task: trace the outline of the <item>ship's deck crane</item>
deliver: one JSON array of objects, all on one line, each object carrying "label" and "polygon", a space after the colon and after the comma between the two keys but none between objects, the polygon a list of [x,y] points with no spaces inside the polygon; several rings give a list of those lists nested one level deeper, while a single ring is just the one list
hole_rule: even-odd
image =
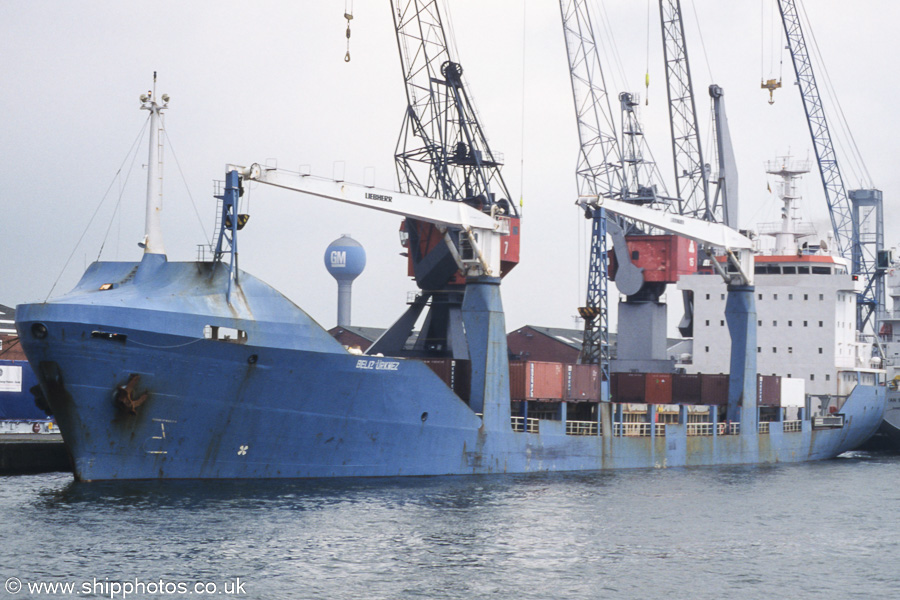
[{"label": "ship's deck crane", "polygon": [[[394,324],[368,348],[367,353],[411,357],[448,357],[471,360],[470,409],[482,414],[486,428],[509,428],[509,380],[502,374],[508,371],[505,325],[499,287],[501,277],[518,263],[519,216],[500,173],[502,161],[490,148],[464,85],[462,67],[451,55],[437,0],[392,0],[391,8],[408,102],[395,156],[400,193],[319,180],[257,166],[229,171],[224,194],[220,248],[231,246],[231,274],[236,275],[237,208],[241,177],[397,214],[406,217],[400,233],[408,252],[408,269],[421,291]],[[426,306],[428,311],[412,350],[406,347],[415,325]],[[221,261],[225,250],[216,254]]]},{"label": "ship's deck crane", "polygon": [[741,432],[756,436],[758,419],[756,400],[757,351],[756,332],[757,323],[755,307],[753,241],[725,225],[681,215],[672,214],[617,200],[593,196],[581,196],[578,201],[579,207],[597,209],[602,208],[606,211],[695,241],[724,252],[728,267],[723,267],[718,260],[711,260],[712,267],[726,280],[728,295],[725,314],[732,343],[731,354],[727,419],[741,423]]},{"label": "ship's deck crane", "polygon": [[[841,255],[851,261],[852,274],[865,282],[863,291],[857,297],[857,329],[862,332],[873,332],[877,315],[885,308],[884,272],[889,262],[884,257],[882,191],[873,189],[846,191],[822,101],[818,88],[795,0],[778,0],[778,4],[819,168],[837,247]],[[874,225],[874,233],[863,234],[864,225]]]},{"label": "ship's deck crane", "polygon": [[249,167],[229,166],[227,172],[237,172],[242,178],[302,193],[308,195],[398,215],[438,226],[453,226],[464,232],[471,252],[453,254],[458,267],[468,277],[497,277],[500,270],[501,255],[500,238],[509,234],[510,218],[498,210],[489,214],[463,203],[444,202],[431,198],[316,177],[254,163]]},{"label": "ship's deck crane", "polygon": [[[510,236],[512,219],[496,207],[488,213],[464,203],[446,202],[438,199],[323,179],[254,164],[249,167],[229,165],[226,175],[220,236],[220,243],[227,238],[231,243],[229,271],[232,279],[236,278],[238,221],[235,217],[244,178],[314,196],[399,215],[443,229],[455,228],[466,242],[457,253],[455,244],[448,241],[456,267],[466,275],[466,282],[459,310],[462,330],[456,344],[464,347],[471,362],[471,379],[468,403],[473,412],[481,415],[488,429],[509,428],[510,418],[509,390],[508,365],[505,325],[499,287],[503,254],[501,240]],[[225,252],[217,258],[224,259]]]}]

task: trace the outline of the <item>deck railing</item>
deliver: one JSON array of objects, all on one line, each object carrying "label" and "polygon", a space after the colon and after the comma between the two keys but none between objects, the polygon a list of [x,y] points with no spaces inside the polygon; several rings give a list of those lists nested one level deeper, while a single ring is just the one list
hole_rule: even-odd
[{"label": "deck railing", "polygon": [[801,432],[802,428],[802,421],[798,420],[794,420],[790,421],[783,421],[783,430],[785,433],[790,432]]},{"label": "deck railing", "polygon": [[714,432],[714,424],[707,422],[701,422],[697,423],[687,423],[687,436],[712,436]]},{"label": "deck railing", "polygon": [[597,422],[589,421],[566,421],[566,435],[587,436],[595,436],[600,435]]},{"label": "deck railing", "polygon": [[[714,432],[718,435],[740,435],[740,423],[701,423],[687,423],[687,436],[712,436]],[[651,423],[634,422],[632,423],[613,423],[613,435],[619,437],[649,437],[651,433]],[[593,421],[566,421],[566,434],[576,436],[598,436],[602,435],[597,422]],[[511,421],[512,429],[516,432],[539,433],[539,419],[528,417],[527,421],[520,416],[512,416]],[[783,422],[783,429],[784,433],[802,432],[802,422],[798,420]],[[655,437],[666,437],[666,424],[658,423],[655,426]],[[759,422],[758,427],[759,434],[770,434],[770,422]],[[826,424],[816,424],[820,427],[837,427],[841,424],[836,419]]]},{"label": "deck railing", "polygon": [[[651,434],[651,423],[644,423],[635,422],[633,423],[615,423],[614,428],[614,436],[639,437],[649,437]],[[656,424],[655,428],[657,437],[665,437],[666,426],[663,424]]]},{"label": "deck railing", "polygon": [[513,431],[517,432],[538,433],[539,431],[539,421],[535,418],[527,418],[527,420],[520,416],[512,416],[511,421]]}]

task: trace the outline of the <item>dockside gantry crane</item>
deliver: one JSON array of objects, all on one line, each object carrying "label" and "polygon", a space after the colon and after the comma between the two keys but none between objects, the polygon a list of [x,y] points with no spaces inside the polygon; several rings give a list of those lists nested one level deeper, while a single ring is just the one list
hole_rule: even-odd
[{"label": "dockside gantry crane", "polygon": [[[517,264],[520,221],[501,173],[502,161],[490,148],[464,83],[462,65],[451,54],[437,0],[393,0],[391,7],[408,105],[406,109],[395,155],[398,182],[401,192],[453,202],[464,203],[488,214],[504,214],[512,218],[512,230],[504,246],[504,257],[497,277],[504,275]],[[402,228],[409,259],[409,270],[421,291],[405,313],[369,350],[397,356],[410,355],[468,359],[461,315],[465,278],[459,267],[459,256],[468,257],[477,245],[470,244],[470,235],[477,235],[458,227],[447,227],[407,217]],[[412,351],[406,347],[414,325],[427,305],[429,309]]]},{"label": "dockside gantry crane", "polygon": [[[590,195],[605,198],[620,199],[626,187],[620,146],[589,12],[585,0],[559,0],[580,144],[576,175],[579,196]],[[592,224],[586,304],[578,310],[585,323],[580,361],[585,364],[600,364],[602,382],[609,382],[610,357],[608,321],[609,316],[608,305],[607,222],[605,210],[602,206],[585,208]]]},{"label": "dockside gantry crane", "polygon": [[[885,306],[884,273],[890,262],[884,251],[883,210],[882,191],[875,189],[847,190],[842,176],[801,23],[796,0],[778,0],[778,4],[818,164],[837,247],[841,255],[851,261],[851,273],[865,283],[857,298],[857,329],[861,332],[875,333],[875,321]],[[864,232],[867,226],[873,228],[875,232]]]}]

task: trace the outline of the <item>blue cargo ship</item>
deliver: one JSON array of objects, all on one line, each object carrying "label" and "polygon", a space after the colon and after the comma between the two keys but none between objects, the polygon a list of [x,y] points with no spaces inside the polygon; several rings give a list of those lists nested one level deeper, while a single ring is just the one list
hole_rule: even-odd
[{"label": "blue cargo ship", "polygon": [[[243,272],[230,302],[226,302],[227,270],[212,263],[174,263],[145,258],[141,263],[93,263],[73,292],[50,302],[18,307],[19,332],[74,462],[76,477],[83,480],[177,478],[337,477],[501,473],[790,462],[831,458],[862,443],[879,428],[884,410],[884,387],[858,385],[830,422],[811,419],[765,423],[748,432],[732,422],[727,432],[716,423],[687,423],[687,407],[682,407],[680,423],[650,424],[639,430],[617,421],[616,403],[600,402],[596,425],[575,436],[566,420],[522,420],[511,414],[504,336],[495,336],[497,367],[484,373],[486,391],[481,414],[460,399],[428,366],[415,359],[351,355],[305,313],[268,285]],[[466,308],[484,316],[484,298],[468,298]],[[490,282],[477,292],[500,290]]]},{"label": "blue cargo ship", "polygon": [[[160,107],[147,95],[142,106],[152,112],[145,253],[141,262],[95,262],[72,291],[51,301],[17,306],[16,323],[21,342],[38,378],[42,399],[54,414],[79,480],[198,478],[298,478],[511,473],[790,462],[826,459],[861,445],[879,428],[885,408],[884,385],[857,385],[833,415],[814,417],[802,410],[798,419],[760,422],[754,393],[744,392],[737,407],[742,422],[720,418],[720,405],[707,406],[701,423],[688,417],[694,408],[682,404],[672,422],[658,423],[650,406],[644,423],[626,422],[624,405],[609,397],[606,382],[598,383],[594,397],[561,404],[551,420],[513,413],[505,325],[500,292],[500,243],[472,249],[461,260],[493,264],[458,285],[460,335],[472,372],[466,393],[448,385],[426,363],[411,357],[374,355],[350,353],[279,291],[237,268],[237,236],[243,219],[238,210],[242,178],[260,176],[236,168],[228,171],[222,202],[216,259],[204,262],[168,262],[159,231],[158,155]],[[366,187],[366,206],[402,213],[404,198],[398,192],[374,193]],[[492,223],[499,223],[497,238],[519,232],[506,218],[492,214],[485,218],[482,241],[490,239]],[[455,203],[427,202],[439,210]]]}]

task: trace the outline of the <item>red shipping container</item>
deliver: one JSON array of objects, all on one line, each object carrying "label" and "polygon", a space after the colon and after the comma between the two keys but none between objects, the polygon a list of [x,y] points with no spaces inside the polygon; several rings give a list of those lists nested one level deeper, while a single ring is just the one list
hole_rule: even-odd
[{"label": "red shipping container", "polygon": [[573,364],[575,365],[566,365],[567,374],[566,379],[566,390],[565,399],[568,401],[596,401],[600,399],[600,373],[598,365]]},{"label": "red shipping container", "polygon": [[614,383],[613,401],[620,403],[644,403],[645,385],[645,374],[641,373],[614,373],[612,376]]},{"label": "red shipping container", "polygon": [[511,399],[515,401],[526,400],[526,390],[527,390],[525,374],[526,370],[526,362],[522,361],[512,361],[509,363],[510,371],[510,391]]},{"label": "red shipping container", "polygon": [[428,358],[421,361],[428,366],[436,374],[450,387],[452,383],[452,367],[451,363],[453,359],[437,358]]},{"label": "red shipping container", "polygon": [[729,375],[725,374],[701,374],[701,390],[700,403],[706,405],[727,405],[728,401]]},{"label": "red shipping container", "polygon": [[470,395],[470,366],[468,361],[448,358],[428,358],[421,361],[431,368],[442,380],[445,384],[449,387],[464,401],[468,402]]},{"label": "red shipping container", "polygon": [[757,406],[781,406],[781,377],[777,376],[757,375]]},{"label": "red shipping container", "polygon": [[672,375],[667,373],[647,373],[645,376],[645,403],[650,404],[670,404],[672,401]]},{"label": "red shipping container", "polygon": [[701,397],[701,379],[699,374],[674,374],[672,377],[672,395],[673,403],[682,404],[699,404]]},{"label": "red shipping container", "polygon": [[[693,273],[697,271],[697,245],[692,240],[674,235],[629,235],[626,239],[629,253],[632,262],[638,267],[643,269],[644,280],[648,282],[656,282],[677,283],[679,276]],[[609,252],[610,262],[609,268],[610,280],[614,281],[618,265],[614,252]]]},{"label": "red shipping container", "polygon": [[562,400],[564,389],[563,365],[559,363],[554,363],[534,361],[510,362],[510,391],[512,400]]}]

